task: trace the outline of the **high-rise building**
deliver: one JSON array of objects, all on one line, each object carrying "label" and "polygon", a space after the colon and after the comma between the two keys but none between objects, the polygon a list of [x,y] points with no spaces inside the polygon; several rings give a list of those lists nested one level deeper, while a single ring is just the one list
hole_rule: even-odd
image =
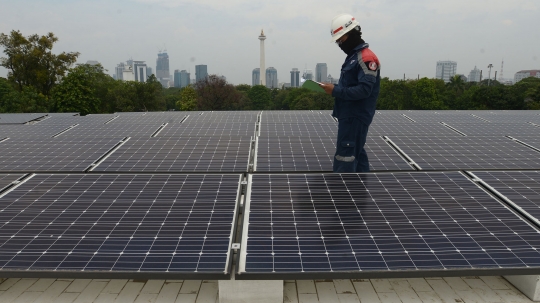
[{"label": "high-rise building", "polygon": [[529,77],[533,77],[540,78],[540,70],[522,70],[518,72],[517,72],[514,77],[514,83],[516,83],[524,79]]},{"label": "high-rise building", "polygon": [[439,61],[437,62],[436,73],[436,78],[438,79],[442,79],[445,83],[449,82],[452,77],[456,75],[457,67],[457,62],[453,61]]},{"label": "high-rise building", "polygon": [[144,82],[148,79],[147,70],[147,66],[144,61],[133,61],[133,69],[134,77],[135,81],[140,82]]},{"label": "high-rise building", "polygon": [[291,78],[290,87],[299,87],[300,85],[300,70],[299,72],[298,68],[293,68],[290,73],[291,73]]},{"label": "high-rise building", "polygon": [[316,81],[321,82],[328,82],[327,77],[328,71],[327,64],[325,63],[317,63],[315,71],[315,77]]},{"label": "high-rise building", "polygon": [[480,82],[481,71],[475,66],[473,70],[470,71],[468,78],[468,82]]},{"label": "high-rise building", "polygon": [[175,70],[173,75],[174,79],[174,87],[179,88],[180,86],[180,70],[176,69],[178,70]]},{"label": "high-rise building", "polygon": [[124,62],[120,62],[115,68],[116,79],[119,80],[123,80],[123,72],[126,65]]},{"label": "high-rise building", "polygon": [[306,80],[311,80],[315,79],[313,77],[313,71],[311,70],[305,69],[307,70],[304,70],[303,78]]},{"label": "high-rise building", "polygon": [[336,79],[334,78],[329,74],[327,79],[328,81],[328,83],[334,84],[338,84],[339,80],[340,79]]},{"label": "high-rise building", "polygon": [[150,77],[153,73],[153,72],[152,68],[147,66],[147,77]]},{"label": "high-rise building", "polygon": [[180,73],[179,78],[180,76],[179,82],[180,86],[179,86],[180,88],[187,87],[189,84],[190,86],[190,73],[189,73],[185,70],[181,70]]},{"label": "high-rise building", "polygon": [[260,76],[260,68],[254,68],[252,72],[252,86],[259,85],[261,85]]},{"label": "high-rise building", "polygon": [[265,54],[264,41],[266,37],[264,34],[263,30],[261,30],[261,34],[258,38],[260,41],[260,83],[261,85],[265,85],[267,83],[266,78],[266,74],[262,71],[265,71]]},{"label": "high-rise building", "polygon": [[158,52],[158,57],[156,61],[156,77],[161,80],[162,79],[168,79],[170,78],[169,65],[169,57],[167,53],[165,52]]},{"label": "high-rise building", "polygon": [[274,67],[270,67],[266,69],[266,87],[271,88],[278,88],[278,82],[277,71]]},{"label": "high-rise building", "polygon": [[204,79],[208,77],[207,65],[196,65],[195,68],[195,78],[196,82],[197,82]]}]

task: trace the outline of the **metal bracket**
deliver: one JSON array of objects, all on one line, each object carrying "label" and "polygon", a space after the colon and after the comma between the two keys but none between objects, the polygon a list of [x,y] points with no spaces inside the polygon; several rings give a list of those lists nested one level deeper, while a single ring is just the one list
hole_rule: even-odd
[{"label": "metal bracket", "polygon": [[232,243],[231,248],[232,250],[233,248],[234,252],[238,252],[238,248],[239,250],[241,246],[240,243]]}]

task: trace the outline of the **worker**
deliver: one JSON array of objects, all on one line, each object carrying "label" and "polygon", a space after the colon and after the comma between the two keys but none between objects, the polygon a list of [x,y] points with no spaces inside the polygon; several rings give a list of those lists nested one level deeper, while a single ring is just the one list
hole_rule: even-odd
[{"label": "worker", "polygon": [[369,166],[368,157],[364,147],[367,137],[368,129],[373,119],[380,88],[380,63],[376,55],[369,49],[369,45],[362,39],[361,28],[358,21],[352,16],[348,14],[342,14],[337,16],[332,20],[331,27],[332,42],[336,43],[347,56],[341,69],[341,73],[338,84],[324,83],[320,84],[327,94],[332,95],[335,99],[332,115],[338,119],[338,128],[336,152],[333,161],[333,172],[340,173],[369,172]]}]

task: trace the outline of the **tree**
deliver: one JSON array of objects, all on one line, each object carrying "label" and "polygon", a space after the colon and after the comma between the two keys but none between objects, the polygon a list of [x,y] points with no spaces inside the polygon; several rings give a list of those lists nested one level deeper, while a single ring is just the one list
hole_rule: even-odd
[{"label": "tree", "polygon": [[[104,68],[100,65],[93,65],[83,64],[69,70],[69,74],[63,78],[61,83],[54,88],[52,96],[55,101],[55,110],[59,112],[80,112],[81,116],[91,113],[99,113],[107,110],[107,105],[103,104],[114,81],[110,76],[104,73]],[[113,109],[109,107],[109,110]]]},{"label": "tree", "polygon": [[0,44],[4,49],[4,53],[8,56],[0,58],[0,65],[8,69],[8,80],[13,83],[18,91],[22,92],[25,86],[32,86],[39,93],[48,97],[60,78],[63,77],[73,63],[75,63],[79,53],[74,51],[69,53],[63,52],[58,55],[53,54],[52,49],[54,44],[59,39],[52,33],[42,36],[36,34],[24,37],[20,31],[11,31],[10,35],[0,34]]},{"label": "tree", "polygon": [[197,93],[194,88],[190,85],[184,88],[183,88],[181,92],[180,93],[180,99],[177,103],[176,106],[182,111],[192,111],[196,109],[197,105]]},{"label": "tree", "polygon": [[229,84],[222,78],[216,75],[211,75],[199,81],[194,85],[198,96],[198,110],[237,110],[243,108],[242,99],[243,101],[242,95],[237,91],[233,85]]},{"label": "tree", "polygon": [[252,87],[248,93],[248,97],[251,102],[251,108],[249,109],[256,110],[266,110],[271,108],[271,104],[272,98],[271,91],[265,86],[261,85],[257,85]]},{"label": "tree", "polygon": [[436,80],[432,80],[427,78],[423,78],[413,82],[412,104],[414,109],[434,110],[439,109],[446,109],[442,101],[441,101],[437,92],[437,87]]},{"label": "tree", "polygon": [[35,91],[35,89],[31,87],[24,87],[22,92],[17,91],[11,87],[8,91],[2,89],[2,81],[0,81],[0,112],[13,113],[24,113],[49,112],[47,105],[47,99],[41,94]]}]

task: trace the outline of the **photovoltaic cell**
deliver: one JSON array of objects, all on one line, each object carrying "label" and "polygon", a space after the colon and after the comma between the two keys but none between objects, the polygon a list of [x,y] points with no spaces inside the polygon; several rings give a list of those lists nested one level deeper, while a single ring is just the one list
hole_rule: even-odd
[{"label": "photovoltaic cell", "polygon": [[228,111],[222,112],[218,111],[208,112],[210,111],[200,112],[193,112],[185,112],[185,114],[190,116],[186,120],[186,122],[193,123],[218,123],[222,124],[237,123],[256,123],[260,112],[256,111]]},{"label": "photovoltaic cell", "polygon": [[540,232],[458,172],[432,172],[427,173],[332,174],[258,175],[251,176],[244,218],[244,226],[237,279],[264,278],[352,278],[463,275],[490,271],[537,270],[540,266]]},{"label": "photovoltaic cell", "polygon": [[104,115],[90,115],[84,116],[62,115],[54,115],[39,122],[38,125],[40,126],[53,125],[57,125],[59,124],[67,126],[77,124],[81,126],[92,125],[100,126],[116,118],[116,115],[108,114]]},{"label": "photovoltaic cell", "polygon": [[517,206],[520,210],[522,212],[532,218],[538,223],[540,223],[540,171],[488,171],[484,172],[478,171],[471,172],[478,178],[482,180]]},{"label": "photovoltaic cell", "polygon": [[104,278],[136,276],[159,278],[200,276],[218,279],[228,279],[230,257],[229,252],[234,219],[236,211],[239,175],[82,175],[35,175],[0,199],[0,272],[23,272],[57,275],[99,276]]},{"label": "photovoltaic cell", "polygon": [[10,185],[15,181],[22,177],[24,175],[16,174],[0,174],[0,191],[1,191],[5,188]]},{"label": "photovoltaic cell", "polygon": [[60,135],[60,137],[95,138],[127,137],[151,137],[161,126],[161,124],[110,124],[98,125],[80,125]]},{"label": "photovoltaic cell", "polygon": [[426,124],[414,123],[408,123],[404,124],[374,124],[370,125],[368,132],[368,136],[406,136],[410,137],[429,136],[462,136],[462,135],[447,127],[439,123]]},{"label": "photovoltaic cell", "polygon": [[25,113],[13,113],[11,114],[0,114],[0,125],[3,124],[21,124],[46,116],[46,114],[44,113],[33,113],[29,114]]},{"label": "photovoltaic cell", "polygon": [[0,171],[7,172],[14,171],[28,172],[51,171],[71,171],[82,172],[110,150],[122,140],[122,138],[84,139],[76,138],[52,138],[50,139],[10,139],[0,143]]},{"label": "photovoltaic cell", "polygon": [[186,122],[179,124],[169,124],[160,131],[157,135],[157,137],[203,137],[240,136],[254,136],[256,127],[255,123],[218,123],[206,122],[208,123],[199,122],[195,123],[191,122]]},{"label": "photovoltaic cell", "polygon": [[140,138],[131,138],[117,150],[109,156],[99,165],[95,167],[92,171],[115,172],[247,172],[250,154],[251,137],[234,137],[222,136],[220,137],[188,137]]},{"label": "photovoltaic cell", "polygon": [[532,149],[511,140],[505,137],[452,137],[389,137],[400,149],[420,166],[422,170],[445,170],[468,169],[540,169],[540,153]]},{"label": "photovoltaic cell", "polygon": [[377,111],[374,117],[373,118],[372,125],[376,125],[383,124],[381,125],[392,124],[408,124],[415,123],[410,120],[406,118],[405,117],[401,112],[400,112],[399,112]]},{"label": "photovoltaic cell", "polygon": [[264,111],[261,117],[261,124],[284,123],[337,123],[331,115],[331,111],[270,111]]},{"label": "photovoltaic cell", "polygon": [[8,137],[11,138],[18,138],[23,139],[33,137],[45,138],[49,138],[67,129],[70,125],[42,125],[38,124],[28,125],[0,125],[0,138]]},{"label": "photovoltaic cell", "polygon": [[[257,157],[255,171],[264,172],[282,172],[315,171],[328,172],[333,170],[333,163],[336,147],[336,138],[327,136],[319,137],[311,136],[309,137],[259,137],[257,147]],[[369,160],[371,171],[388,170],[413,170],[409,164],[400,156],[380,137],[368,137],[365,147]]]},{"label": "photovoltaic cell", "polygon": [[470,113],[466,112],[452,111],[406,111],[402,113],[410,118],[419,123],[435,123],[439,122],[454,123],[487,123],[487,122]]},{"label": "photovoltaic cell", "polygon": [[151,112],[153,113],[147,112],[149,113],[141,113],[138,115],[122,115],[110,122],[112,124],[139,124],[155,124],[160,125],[164,123],[179,123],[188,115],[183,112]]},{"label": "photovoltaic cell", "polygon": [[486,123],[480,124],[457,124],[451,125],[450,123],[446,123],[468,136],[507,136],[505,135],[516,136],[520,135],[523,136],[532,135],[536,135],[540,137],[540,127],[536,127],[530,124],[525,123],[503,124]]},{"label": "photovoltaic cell", "polygon": [[261,125],[260,134],[261,136],[270,137],[280,137],[299,136],[306,137],[313,136],[317,137],[328,136],[335,137],[337,136],[338,124],[336,123],[274,123],[268,124]]}]

